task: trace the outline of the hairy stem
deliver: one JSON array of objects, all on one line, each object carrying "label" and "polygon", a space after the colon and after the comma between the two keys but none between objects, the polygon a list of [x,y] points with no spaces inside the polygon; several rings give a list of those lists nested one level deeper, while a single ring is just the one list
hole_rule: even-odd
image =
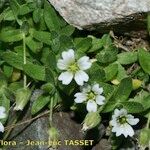
[{"label": "hairy stem", "polygon": [[[26,59],[26,47],[25,38],[25,34],[23,34],[23,64],[26,64],[27,60]],[[25,73],[23,76],[24,85],[24,89],[27,85],[27,77]]]},{"label": "hairy stem", "polygon": [[49,115],[50,126],[52,126],[52,121],[53,109],[53,98],[51,98],[50,105],[50,117]]}]

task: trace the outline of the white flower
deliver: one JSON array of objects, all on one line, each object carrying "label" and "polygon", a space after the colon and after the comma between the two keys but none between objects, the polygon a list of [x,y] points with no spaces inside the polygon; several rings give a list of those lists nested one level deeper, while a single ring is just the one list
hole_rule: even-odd
[{"label": "white flower", "polygon": [[86,108],[88,112],[96,112],[97,110],[97,105],[103,105],[105,100],[105,97],[101,95],[103,92],[103,88],[98,86],[100,85],[99,84],[95,84],[92,86],[88,85],[84,87],[83,87],[81,92],[75,94],[75,98],[76,97],[74,101],[77,103],[80,103],[87,102]]},{"label": "white flower", "polygon": [[[6,111],[4,107],[2,106],[0,106],[0,119],[4,119],[6,116],[5,110]],[[4,127],[2,123],[0,121],[0,132],[4,132]]]},{"label": "white flower", "polygon": [[62,59],[59,59],[57,63],[57,67],[61,70],[65,71],[63,72],[62,72],[58,78],[58,80],[62,81],[63,84],[68,85],[72,80],[73,79],[75,80],[77,84],[82,86],[83,84],[89,80],[89,78],[88,74],[84,71],[90,68],[92,64],[92,63],[89,58],[90,57],[84,56],[82,57],[78,60],[75,59],[75,57],[74,50],[70,49],[67,51],[62,52]]},{"label": "white flower", "polygon": [[134,116],[133,116],[129,114],[128,114],[126,110],[122,108],[121,110],[115,109],[114,114],[112,117],[112,121],[111,119],[110,124],[112,127],[112,132],[115,132],[116,134],[116,136],[120,136],[122,133],[126,138],[129,135],[131,138],[134,134],[134,131],[132,127],[130,126],[132,125],[136,125],[139,121],[139,119],[138,118],[134,118]]}]

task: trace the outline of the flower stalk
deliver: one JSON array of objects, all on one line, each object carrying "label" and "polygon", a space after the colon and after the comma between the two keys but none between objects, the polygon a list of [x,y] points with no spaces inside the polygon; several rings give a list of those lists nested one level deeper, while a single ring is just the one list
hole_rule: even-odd
[{"label": "flower stalk", "polygon": [[[26,45],[25,38],[25,34],[23,32],[23,64],[26,64],[27,63],[26,56]],[[23,83],[24,87],[24,89],[27,85],[27,77],[25,73],[23,76],[24,85]]]}]

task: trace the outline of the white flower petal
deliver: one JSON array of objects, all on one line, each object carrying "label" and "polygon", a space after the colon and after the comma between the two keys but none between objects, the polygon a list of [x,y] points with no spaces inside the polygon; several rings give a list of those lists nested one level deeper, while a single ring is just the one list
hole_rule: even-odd
[{"label": "white flower petal", "polygon": [[59,59],[57,63],[57,67],[61,70],[67,70],[67,69],[69,65],[70,64],[65,63],[67,62],[62,59]]},{"label": "white flower petal", "polygon": [[134,131],[132,127],[128,124],[126,123],[124,126],[124,128],[123,133],[126,138],[128,135],[131,137],[134,135]]},{"label": "white flower petal", "polygon": [[4,132],[4,127],[2,123],[0,121],[0,132]]},{"label": "white flower petal", "polygon": [[114,112],[114,116],[118,116],[119,112],[120,112],[119,109],[115,109]]},{"label": "white flower petal", "polygon": [[90,68],[92,64],[89,58],[90,57],[84,56],[82,57],[77,61],[78,65],[81,70],[86,70]]},{"label": "white flower petal", "polygon": [[118,126],[117,125],[113,127],[112,128],[112,132],[115,132],[117,135],[118,136],[122,135],[121,134],[120,130],[118,130]]},{"label": "white flower petal", "polygon": [[105,100],[105,97],[101,95],[97,95],[96,98],[96,103],[99,105],[103,105]]},{"label": "white flower petal", "polygon": [[115,109],[114,114],[116,117],[121,116],[126,116],[127,115],[127,111],[126,110],[122,108],[123,109],[118,110],[120,109]]},{"label": "white flower petal", "polygon": [[123,108],[122,108],[119,113],[120,116],[126,116],[127,114],[127,110]]},{"label": "white flower petal", "polygon": [[64,61],[68,62],[70,60],[75,60],[74,51],[73,49],[70,49],[67,51],[62,52],[62,57],[64,60]]},{"label": "white flower petal", "polygon": [[97,105],[95,101],[91,100],[90,99],[87,103],[87,106],[86,107],[88,112],[96,112],[97,110]]},{"label": "white flower petal", "polygon": [[89,85],[85,85],[81,87],[81,91],[84,93],[89,93],[91,90],[91,86]]},{"label": "white flower petal", "polygon": [[85,80],[86,83],[89,79],[89,75],[88,77],[87,73],[83,72],[85,71],[80,70],[79,71],[75,73],[75,77],[74,78],[77,84],[81,86],[83,86]]},{"label": "white flower petal", "polygon": [[77,103],[81,103],[85,101],[86,101],[87,97],[86,98],[86,94],[82,93],[76,93],[74,96],[76,97],[74,101]]},{"label": "white flower petal", "polygon": [[[122,133],[125,137],[130,136],[132,137],[134,135],[134,131],[132,127],[130,126],[133,125],[134,125],[138,123],[139,121],[139,119],[137,118],[133,118],[135,117],[129,114],[130,115],[128,115],[126,110],[124,109],[120,109],[122,110],[115,109],[114,114],[112,117],[112,121],[111,119],[110,124],[113,126],[112,131],[112,132],[116,132],[116,136],[120,136]],[[118,117],[124,117],[122,116],[126,117],[127,121],[127,122],[122,124],[118,122]]]},{"label": "white flower petal", "polygon": [[116,135],[117,137],[121,135],[122,133],[123,135],[124,130],[123,126],[115,126],[115,130],[112,130],[116,132]]},{"label": "white flower petal", "polygon": [[131,115],[127,115],[127,120],[130,125],[136,125],[139,121],[139,119],[137,118],[133,118],[135,117]]},{"label": "white flower petal", "polygon": [[92,91],[96,94],[102,94],[103,92],[103,88],[101,88],[100,89],[99,84],[94,84],[92,88]]},{"label": "white flower petal", "polygon": [[62,81],[62,84],[67,85],[71,82],[73,78],[73,74],[70,72],[66,72],[68,71],[61,73],[59,77],[58,76],[58,80]]},{"label": "white flower petal", "polygon": [[5,111],[6,111],[5,107],[1,106],[0,107],[0,119],[2,119],[6,117],[6,115]]},{"label": "white flower petal", "polygon": [[117,122],[116,119],[112,119],[110,122],[110,125],[113,126],[117,126]]}]

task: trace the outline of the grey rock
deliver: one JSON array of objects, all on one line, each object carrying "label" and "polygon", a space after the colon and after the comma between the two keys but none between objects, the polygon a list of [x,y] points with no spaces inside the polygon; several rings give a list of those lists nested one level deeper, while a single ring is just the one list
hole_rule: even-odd
[{"label": "grey rock", "polygon": [[[48,140],[48,134],[47,132],[49,128],[49,120],[48,116],[43,117],[37,119],[37,120],[31,123],[26,125],[26,124],[19,126],[16,128],[15,128],[10,137],[9,140],[18,142],[16,146],[7,147],[7,150],[11,149],[12,150],[51,150],[53,149],[49,148],[48,144],[33,145],[27,145],[28,141],[28,140],[36,142],[37,141],[43,142],[43,141],[47,142]],[[82,148],[79,146],[69,146],[65,145],[64,140],[68,140],[69,139],[73,140],[78,139],[84,139],[84,135],[81,131],[80,133],[81,125],[73,121],[68,113],[56,113],[53,116],[54,127],[58,128],[60,135],[60,139],[62,142],[61,146],[57,149],[60,150],[79,150]]]},{"label": "grey rock", "polygon": [[111,150],[111,143],[107,141],[109,140],[105,139],[101,139],[99,143],[94,147],[93,146],[92,150]]},{"label": "grey rock", "polygon": [[[48,116],[43,117],[39,118],[33,122],[28,124],[24,124],[15,128],[11,134],[8,140],[17,142],[17,145],[15,146],[8,146],[7,145],[6,150],[54,150],[47,145],[49,144],[31,145],[27,145],[27,144],[29,140],[32,141],[37,142],[35,141],[43,142],[43,141],[47,142],[48,140],[48,134],[47,132],[49,128],[49,120]],[[69,113],[61,112],[55,112],[53,116],[53,122],[55,127],[59,130],[60,136],[61,146],[58,147],[58,150],[81,150],[84,148],[83,147],[76,145],[66,145],[64,141],[65,140],[82,140],[86,139],[87,140],[91,140],[96,139],[95,143],[96,142],[97,142],[101,139],[105,132],[105,127],[102,125],[98,126],[100,127],[94,131],[94,128],[93,130],[88,133],[90,133],[88,137],[85,133],[81,132],[81,124],[77,123],[73,120],[71,118]],[[96,138],[95,136],[97,136],[97,140]]]},{"label": "grey rock", "polygon": [[139,29],[143,28],[143,25],[145,28],[145,24],[143,20],[146,16],[145,12],[146,13],[150,11],[150,4],[149,0],[49,0],[49,1],[55,8],[66,21],[70,24],[80,29],[98,30],[101,32],[112,29],[117,30],[135,29]]}]

